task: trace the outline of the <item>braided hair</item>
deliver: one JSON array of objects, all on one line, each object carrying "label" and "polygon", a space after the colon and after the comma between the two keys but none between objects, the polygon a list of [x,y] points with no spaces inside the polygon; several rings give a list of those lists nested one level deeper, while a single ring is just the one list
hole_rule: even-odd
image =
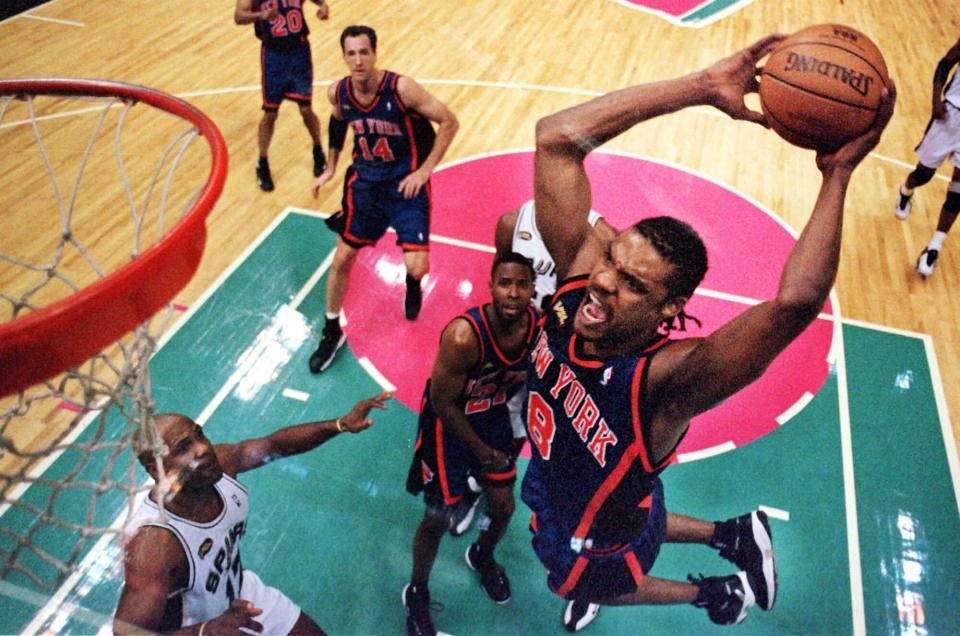
[{"label": "braided hair", "polygon": [[[703,279],[708,267],[706,247],[697,232],[688,224],[672,217],[662,216],[643,219],[631,227],[651,243],[660,256],[672,264],[674,269],[666,281],[668,298],[681,297],[689,298]],[[676,330],[685,331],[687,319],[694,321],[699,328],[702,322],[681,310],[676,316],[663,319],[660,326],[666,331]]]}]

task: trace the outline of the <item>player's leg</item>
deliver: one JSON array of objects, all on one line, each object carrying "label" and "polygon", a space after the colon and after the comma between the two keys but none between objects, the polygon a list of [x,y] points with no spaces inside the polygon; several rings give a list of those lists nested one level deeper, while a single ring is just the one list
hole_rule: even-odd
[{"label": "player's leg", "polygon": [[311,105],[313,82],[313,66],[309,42],[304,42],[294,53],[295,60],[293,66],[290,92],[287,96],[297,102],[301,117],[312,139],[313,174],[318,177],[326,167],[326,163],[321,143],[321,125]]},{"label": "player's leg", "polygon": [[956,149],[956,141],[960,136],[960,111],[950,108],[945,118],[932,120],[924,134],[923,138],[916,149],[918,160],[917,166],[908,176],[906,181],[900,188],[895,210],[896,216],[902,220],[909,216],[911,209],[911,199],[915,188],[925,185],[932,179],[937,169]]},{"label": "player's leg", "polygon": [[927,246],[920,255],[917,262],[917,269],[920,274],[926,277],[932,275],[937,260],[945,239],[960,212],[960,168],[954,166],[951,180],[948,186],[945,201],[940,211],[936,231]]},{"label": "player's leg", "polygon": [[335,355],[345,342],[345,336],[340,325],[339,316],[349,283],[350,274],[359,249],[351,245],[338,235],[336,239],[336,246],[333,260],[328,275],[326,291],[326,305],[325,322],[320,342],[309,360],[309,368],[312,373],[321,373],[332,363]]},{"label": "player's leg", "polygon": [[261,46],[262,100],[263,115],[258,126],[258,149],[259,153],[256,174],[259,187],[264,191],[272,191],[274,186],[268,160],[268,152],[272,139],[279,108],[283,99],[286,74],[284,66],[284,58],[282,53]]},{"label": "player's leg", "polygon": [[476,542],[470,545],[465,552],[465,559],[470,568],[479,572],[481,583],[490,598],[500,605],[509,601],[511,597],[510,584],[503,567],[498,564],[494,557],[495,548],[505,533],[515,509],[513,487],[516,472],[512,470],[513,478],[506,481],[509,483],[493,483],[486,480],[482,482],[484,494],[487,502],[486,512],[490,520],[488,527],[482,529]]},{"label": "player's leg", "polygon": [[895,208],[895,213],[898,219],[904,220],[908,218],[910,214],[912,206],[912,197],[914,193],[914,189],[928,183],[933,177],[937,168],[930,168],[919,162],[916,167],[908,176],[905,182],[901,186],[899,190]]},{"label": "player's leg", "polygon": [[387,208],[391,225],[397,232],[397,243],[404,250],[404,259],[407,271],[404,304],[405,315],[410,321],[417,318],[422,306],[421,280],[429,272],[429,261],[428,257],[431,202],[431,188],[428,182],[415,197],[406,200],[394,187],[390,193]]}]

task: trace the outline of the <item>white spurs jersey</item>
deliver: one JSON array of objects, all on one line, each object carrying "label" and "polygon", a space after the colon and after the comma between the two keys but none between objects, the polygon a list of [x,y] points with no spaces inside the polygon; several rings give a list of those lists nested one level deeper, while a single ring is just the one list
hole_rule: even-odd
[{"label": "white spurs jersey", "polygon": [[[533,301],[536,306],[541,307],[544,298],[551,295],[556,291],[557,283],[555,262],[547,249],[539,232],[536,222],[535,200],[529,200],[519,207],[513,233],[511,249],[532,260],[536,274],[535,293]],[[594,210],[590,210],[588,221],[594,228],[602,215]]]},{"label": "white spurs jersey", "polygon": [[223,509],[216,519],[204,523],[188,520],[166,511],[167,522],[161,522],[158,505],[148,497],[134,513],[127,524],[125,534],[131,538],[142,526],[153,526],[166,529],[177,537],[186,554],[189,567],[188,583],[185,587],[172,593],[169,598],[181,595],[182,603],[181,627],[200,623],[211,619],[227,611],[232,600],[239,597],[243,580],[243,571],[238,543],[245,533],[248,514],[248,496],[246,488],[234,479],[225,474],[214,486],[223,503]]},{"label": "white spurs jersey", "polygon": [[960,108],[960,80],[958,80],[957,76],[960,70],[957,70],[950,79],[943,93],[944,100],[956,108]]}]

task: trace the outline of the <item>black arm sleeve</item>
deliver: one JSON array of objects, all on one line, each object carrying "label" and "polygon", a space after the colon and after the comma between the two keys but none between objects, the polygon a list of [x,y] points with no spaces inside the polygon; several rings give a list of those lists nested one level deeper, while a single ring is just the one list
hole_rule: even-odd
[{"label": "black arm sleeve", "polygon": [[331,115],[329,120],[328,129],[328,148],[333,149],[342,150],[347,132],[347,123]]}]

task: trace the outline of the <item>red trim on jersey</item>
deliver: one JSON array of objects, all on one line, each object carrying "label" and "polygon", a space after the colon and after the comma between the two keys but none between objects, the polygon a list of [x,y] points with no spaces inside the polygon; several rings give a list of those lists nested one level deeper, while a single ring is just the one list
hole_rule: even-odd
[{"label": "red trim on jersey", "polygon": [[517,473],[515,465],[510,471],[503,473],[481,473],[480,476],[481,478],[493,481],[503,481],[508,480],[515,477]]},{"label": "red trim on jersey", "polygon": [[572,537],[586,539],[593,522],[603,504],[624,478],[639,453],[643,452],[642,441],[634,441],[627,449],[619,462],[596,491],[588,504]]},{"label": "red trim on jersey", "polygon": [[575,587],[579,579],[589,562],[585,557],[578,556],[576,561],[567,578],[556,592],[559,596],[564,597]]},{"label": "red trim on jersey", "polygon": [[636,584],[639,585],[644,576],[645,576],[634,552],[630,551],[624,554],[624,559],[631,573]]},{"label": "red trim on jersey", "polygon": [[[468,313],[463,313],[459,317],[467,320],[476,335],[479,346],[479,357],[475,365],[475,368],[479,368],[485,358],[485,348],[480,327],[472,317]],[[481,314],[483,313],[482,306],[481,307]]]},{"label": "red trim on jersey", "polygon": [[553,302],[550,304],[555,304],[561,295],[570,291],[576,289],[586,286],[588,282],[588,278],[584,275],[582,278],[578,277],[569,280],[557,289],[553,296]]},{"label": "red trim on jersey", "polygon": [[285,97],[294,101],[311,103],[312,99],[312,95],[303,95],[295,93],[284,93]]},{"label": "red trim on jersey", "polygon": [[352,81],[349,77],[345,78],[348,98],[355,107],[362,112],[370,112],[378,103],[382,94],[382,90],[391,73],[388,71],[384,71],[384,74],[378,87],[373,100],[368,106],[364,107],[353,94],[352,85]]},{"label": "red trim on jersey", "polygon": [[648,473],[654,472],[646,451],[642,430],[640,414],[640,395],[639,397],[640,386],[643,376],[643,371],[646,367],[647,359],[643,358],[639,362],[636,367],[631,383],[630,396],[630,401],[635,440],[634,443],[639,445],[640,449],[639,453],[644,470]]},{"label": "red trim on jersey", "polygon": [[531,513],[530,528],[534,533],[538,532],[538,525],[536,513]]},{"label": "red trim on jersey", "polygon": [[360,177],[355,171],[346,184],[346,196],[344,197],[346,201],[346,217],[343,230],[343,238],[359,245],[367,245],[371,246],[375,244],[375,241],[354,236],[350,231],[350,226],[354,213],[353,199],[351,189],[354,182]]},{"label": "red trim on jersey", "polygon": [[403,251],[429,251],[429,245],[424,245],[408,243],[400,243],[400,247],[401,247]]},{"label": "red trim on jersey", "polygon": [[577,340],[577,335],[572,333],[569,343],[568,352],[568,356],[571,360],[573,362],[580,366],[587,368],[599,368],[604,365],[604,361],[600,360],[586,360],[582,359],[577,355],[575,344]]},{"label": "red trim on jersey", "polygon": [[396,78],[392,83],[391,88],[393,89],[394,97],[402,113],[407,113],[408,109],[401,97],[397,88],[401,75],[394,73],[394,77]]},{"label": "red trim on jersey", "polygon": [[[481,307],[480,314],[491,340],[494,350],[499,359],[505,364],[511,366],[517,364],[523,360],[526,354],[526,346],[520,353],[516,359],[510,360],[505,356],[501,350],[497,341],[496,336],[487,319],[484,307],[491,306],[490,302]],[[534,321],[534,316],[532,313],[532,308],[528,307],[528,314],[531,325]],[[527,344],[529,344],[530,333],[528,328]]]},{"label": "red trim on jersey", "polygon": [[437,457],[437,471],[443,497],[446,504],[451,505],[456,503],[462,499],[462,496],[455,497],[450,494],[445,465],[443,446],[443,427],[442,420],[438,417],[435,421],[436,449]]},{"label": "red trim on jersey", "polygon": [[416,170],[419,166],[419,157],[415,137],[412,128],[412,118],[404,112],[403,120],[410,149],[411,159],[411,171]]}]

